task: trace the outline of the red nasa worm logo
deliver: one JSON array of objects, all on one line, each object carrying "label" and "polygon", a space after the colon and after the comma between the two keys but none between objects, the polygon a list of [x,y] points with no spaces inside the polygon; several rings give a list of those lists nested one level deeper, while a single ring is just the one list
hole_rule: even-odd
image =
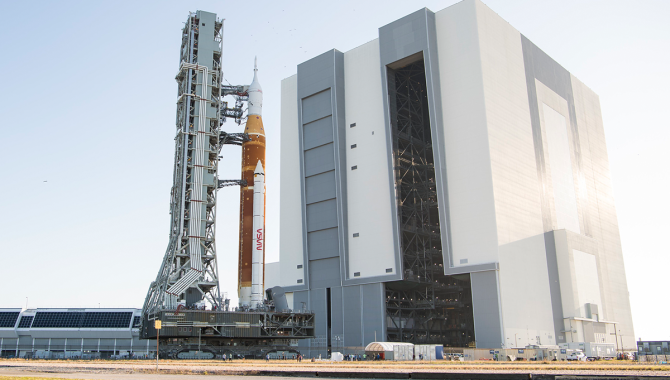
[{"label": "red nasa worm logo", "polygon": [[262,250],[263,248],[263,240],[262,242],[263,236],[263,229],[261,228],[260,227],[257,231],[257,236],[256,234],[257,241],[256,250]]}]

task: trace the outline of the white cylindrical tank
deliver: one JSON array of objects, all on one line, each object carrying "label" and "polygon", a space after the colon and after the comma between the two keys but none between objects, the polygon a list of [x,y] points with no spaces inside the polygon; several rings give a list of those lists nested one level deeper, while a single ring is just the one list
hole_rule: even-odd
[{"label": "white cylindrical tank", "polygon": [[263,269],[264,247],[264,220],[265,198],[265,188],[264,171],[260,159],[254,171],[253,221],[252,268],[251,306],[254,309],[263,303]]}]

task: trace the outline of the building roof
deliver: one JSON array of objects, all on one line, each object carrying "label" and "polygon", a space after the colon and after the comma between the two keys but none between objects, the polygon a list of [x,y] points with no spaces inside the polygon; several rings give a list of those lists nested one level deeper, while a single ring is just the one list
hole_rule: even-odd
[{"label": "building roof", "polygon": [[413,346],[413,344],[411,343],[399,342],[372,342],[366,346],[365,351],[393,351],[394,346]]}]

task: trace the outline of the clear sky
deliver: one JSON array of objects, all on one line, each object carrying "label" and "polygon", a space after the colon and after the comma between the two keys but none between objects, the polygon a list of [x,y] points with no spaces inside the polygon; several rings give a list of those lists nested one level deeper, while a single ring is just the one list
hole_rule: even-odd
[{"label": "clear sky", "polygon": [[[203,9],[226,19],[224,41],[224,76],[231,84],[249,84],[253,76],[253,59],[258,55],[259,77],[264,90],[264,120],[267,133],[267,261],[279,260],[279,156],[280,80],[296,73],[296,65],[334,47],[343,52],[376,38],[378,28],[425,6],[436,12],[456,1],[253,1],[148,1],[1,1],[2,29],[0,41],[0,118],[0,307],[52,307],[141,307],[150,282],[154,279],[168,243],[169,194],[172,180],[175,121],[176,81],[181,29],[189,11]],[[486,4],[600,96],[636,335],[644,339],[670,339],[668,288],[670,256],[667,241],[670,219],[668,164],[670,84],[670,30],[668,1],[484,0]],[[236,303],[238,188],[228,188],[219,192],[217,242],[222,287]],[[220,178],[240,178],[240,148],[224,147]],[[223,128],[233,133],[242,129],[229,121]]]}]

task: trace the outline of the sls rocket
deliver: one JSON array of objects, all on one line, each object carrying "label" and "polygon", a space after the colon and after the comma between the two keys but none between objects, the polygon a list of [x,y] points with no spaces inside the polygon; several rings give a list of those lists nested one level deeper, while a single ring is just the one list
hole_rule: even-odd
[{"label": "sls rocket", "polygon": [[248,117],[245,129],[245,133],[249,135],[250,141],[245,141],[242,145],[242,179],[246,180],[247,185],[241,188],[240,199],[240,226],[238,294],[240,306],[254,308],[263,303],[265,248],[265,149],[265,134],[262,119],[262,102],[263,98],[262,89],[257,78],[257,66],[255,60],[254,69],[254,78],[248,90],[249,97],[248,104]]}]

